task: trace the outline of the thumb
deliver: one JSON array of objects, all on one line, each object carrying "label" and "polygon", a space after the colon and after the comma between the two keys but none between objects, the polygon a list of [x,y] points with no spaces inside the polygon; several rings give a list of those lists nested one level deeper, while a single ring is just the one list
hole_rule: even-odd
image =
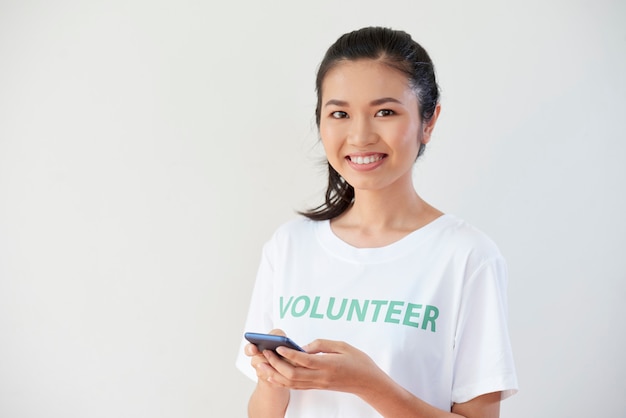
[{"label": "thumb", "polygon": [[268,333],[272,335],[286,336],[286,333],[281,329],[273,329]]},{"label": "thumb", "polygon": [[306,352],[310,354],[325,353],[340,353],[344,351],[345,343],[337,341],[321,339],[317,339],[312,342],[302,347]]}]

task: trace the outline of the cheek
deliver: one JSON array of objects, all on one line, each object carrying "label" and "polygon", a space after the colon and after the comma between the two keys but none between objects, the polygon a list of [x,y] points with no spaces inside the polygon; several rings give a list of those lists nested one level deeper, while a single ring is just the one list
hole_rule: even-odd
[{"label": "cheek", "polygon": [[384,134],[386,138],[393,142],[398,146],[403,147],[410,147],[415,146],[419,144],[421,139],[421,134],[419,129],[412,125],[406,124],[408,125],[400,125],[389,127],[389,130]]},{"label": "cheek", "polygon": [[423,133],[421,124],[418,122],[414,122],[409,124],[406,128],[406,134],[407,140],[419,146],[423,139]]},{"label": "cheek", "polygon": [[332,162],[333,158],[333,157],[336,153],[336,146],[333,145],[333,141],[329,140],[329,138],[327,134],[326,134],[320,130],[320,140],[322,144],[326,157],[329,162]]},{"label": "cheek", "polygon": [[[420,128],[420,130],[418,130],[413,134],[416,139],[417,144],[419,145],[423,143],[425,143],[425,137],[423,132]],[[427,139],[426,142],[428,142]]]},{"label": "cheek", "polygon": [[336,135],[337,128],[331,123],[327,123],[329,122],[322,121],[319,126],[319,130],[320,136],[324,139],[331,138]]},{"label": "cheek", "polygon": [[324,152],[326,159],[331,165],[334,169],[338,171],[343,162],[343,158],[340,156],[340,152],[338,147],[331,144],[323,143],[324,147]]},{"label": "cheek", "polygon": [[337,130],[332,128],[327,125],[321,124],[319,130],[320,139],[326,152],[328,153],[339,148],[341,144],[340,143],[340,134]]}]

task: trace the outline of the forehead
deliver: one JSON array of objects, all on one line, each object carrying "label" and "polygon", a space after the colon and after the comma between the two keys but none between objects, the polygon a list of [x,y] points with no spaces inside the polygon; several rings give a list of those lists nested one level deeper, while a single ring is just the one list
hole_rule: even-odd
[{"label": "forehead", "polygon": [[361,98],[368,100],[384,97],[394,97],[415,96],[410,86],[407,76],[403,73],[379,60],[364,59],[353,61],[341,61],[328,71],[323,80],[322,87],[322,97],[326,99],[357,100]]}]

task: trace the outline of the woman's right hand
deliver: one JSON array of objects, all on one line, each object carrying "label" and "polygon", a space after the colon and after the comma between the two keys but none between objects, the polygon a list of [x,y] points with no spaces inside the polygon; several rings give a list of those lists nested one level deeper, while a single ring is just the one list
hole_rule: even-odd
[{"label": "woman's right hand", "polygon": [[[265,382],[269,383],[268,380],[274,370],[270,364],[268,360],[263,354],[257,347],[256,345],[250,343],[245,346],[244,351],[247,356],[251,357],[251,366],[255,369],[259,382]],[[269,332],[269,334],[274,335],[286,336],[285,332],[280,329],[274,329]]]},{"label": "woman's right hand", "polygon": [[[248,406],[248,413],[250,418],[265,418],[272,417],[283,418],[289,401],[289,389],[284,388],[269,381],[269,377],[275,372],[274,368],[270,365],[268,359],[258,349],[254,344],[249,343],[245,346],[244,351],[247,356],[251,357],[251,365],[255,369],[258,379],[257,386],[250,399]],[[275,329],[269,332],[270,334],[284,336],[286,335],[281,329]]]}]

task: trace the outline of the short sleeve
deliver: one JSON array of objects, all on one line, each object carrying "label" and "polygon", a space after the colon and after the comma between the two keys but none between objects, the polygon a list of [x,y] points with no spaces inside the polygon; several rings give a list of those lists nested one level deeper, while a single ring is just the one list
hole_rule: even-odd
[{"label": "short sleeve", "polygon": [[[252,332],[265,333],[274,328],[272,314],[272,299],[273,288],[272,281],[273,274],[272,255],[272,242],[270,241],[263,246],[262,256],[253,290],[245,325],[244,332]],[[257,379],[256,373],[250,364],[250,358],[244,354],[243,348],[247,343],[242,334],[242,339],[236,362],[237,368],[253,380]]]},{"label": "short sleeve", "polygon": [[499,256],[484,261],[468,279],[464,286],[455,336],[455,356],[452,401],[456,403],[462,403],[484,394],[501,391],[503,399],[517,392],[518,387],[507,324],[508,313],[507,298],[507,268],[503,258]]}]

